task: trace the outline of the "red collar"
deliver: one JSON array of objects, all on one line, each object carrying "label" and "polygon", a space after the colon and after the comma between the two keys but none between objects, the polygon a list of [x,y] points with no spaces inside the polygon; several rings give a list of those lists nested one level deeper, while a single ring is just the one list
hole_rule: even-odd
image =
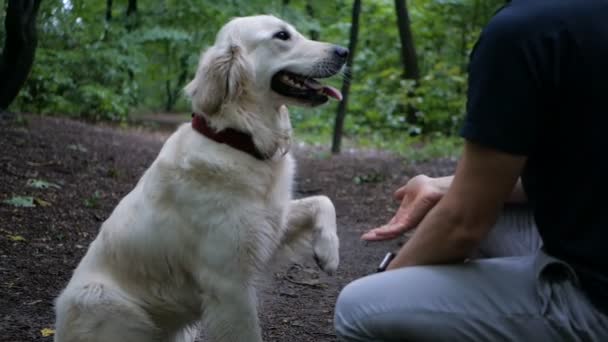
[{"label": "red collar", "polygon": [[192,113],[192,128],[200,133],[209,139],[221,144],[225,144],[250,155],[259,160],[265,160],[270,159],[257,149],[254,143],[251,135],[231,128],[228,128],[218,132],[214,131],[208,124],[206,119],[203,115]]}]

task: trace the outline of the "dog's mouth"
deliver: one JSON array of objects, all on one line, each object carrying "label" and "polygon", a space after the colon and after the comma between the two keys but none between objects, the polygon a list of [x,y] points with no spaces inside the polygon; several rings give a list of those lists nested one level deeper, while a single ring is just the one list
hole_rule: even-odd
[{"label": "dog's mouth", "polygon": [[342,93],[337,89],[330,86],[324,85],[315,79],[284,70],[277,73],[272,77],[271,84],[271,89],[281,95],[291,98],[317,105],[327,102],[329,97],[333,98],[339,101],[342,101]]}]

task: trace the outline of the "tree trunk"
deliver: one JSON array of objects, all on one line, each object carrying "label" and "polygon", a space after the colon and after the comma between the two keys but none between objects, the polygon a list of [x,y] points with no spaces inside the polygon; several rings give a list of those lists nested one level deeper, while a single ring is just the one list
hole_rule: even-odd
[{"label": "tree trunk", "polygon": [[113,0],[107,0],[106,3],[106,12],[105,19],[108,24],[112,19],[112,10]]},{"label": "tree trunk", "polygon": [[[311,20],[314,19],[315,15],[314,8],[311,0],[307,0],[305,8],[307,13]],[[319,40],[320,31],[313,29],[312,28],[309,32],[309,36],[311,40],[315,40],[315,41]]]},{"label": "tree trunk", "polygon": [[109,33],[110,29],[109,29],[111,21],[112,21],[112,13],[113,1],[111,0],[107,0],[106,3],[105,23],[104,27],[104,31],[103,35],[101,39],[102,41],[106,41],[109,40]]},{"label": "tree trunk", "polygon": [[[137,27],[138,22],[137,21],[137,0],[128,0],[128,4],[126,12],[126,26],[127,32],[130,32]],[[134,73],[130,68],[127,72],[130,81],[133,82],[134,78]]]},{"label": "tree trunk", "polygon": [[137,0],[129,0],[126,14],[127,16],[128,17],[137,13]]},{"label": "tree trunk", "polygon": [[[402,76],[402,78],[416,81],[414,87],[415,87],[420,78],[420,73],[414,41],[411,26],[406,0],[395,0],[395,6],[399,33],[401,45],[401,57],[404,69]],[[402,104],[399,106],[401,110],[405,109],[407,122],[410,124],[414,124],[418,121],[416,115],[417,109],[412,105],[409,102],[404,109]],[[407,96],[410,97],[414,96],[414,89],[409,89]]]},{"label": "tree trunk", "polygon": [[285,16],[286,10],[290,3],[290,0],[283,0],[282,3],[281,12],[281,16]]},{"label": "tree trunk", "polygon": [[417,57],[411,26],[406,0],[395,0],[395,4],[397,15],[398,26],[401,44],[401,55],[404,68],[404,73],[403,75],[405,79],[419,80],[420,76],[420,71],[418,65]]},{"label": "tree trunk", "polygon": [[137,14],[138,10],[137,5],[137,0],[129,0],[128,3],[126,14],[126,27],[129,32],[133,30],[137,25]]},{"label": "tree trunk", "polygon": [[468,33],[474,30],[479,26],[477,24],[479,16],[481,4],[479,3],[484,0],[475,0],[471,18],[468,22],[463,24],[462,40],[461,53],[462,62],[461,67],[462,70],[466,70],[468,64],[469,58],[468,43],[467,39]]},{"label": "tree trunk", "polygon": [[26,81],[34,61],[37,44],[36,19],[41,0],[8,0],[5,21],[5,28],[6,36],[2,55],[0,58],[0,112],[6,109],[13,101]]},{"label": "tree trunk", "polygon": [[166,81],[166,93],[165,112],[171,112],[176,104],[184,84],[186,83],[189,72],[188,63],[188,55],[185,55],[180,58],[180,73],[175,88],[172,88],[170,79]]},{"label": "tree trunk", "polygon": [[335,120],[332,147],[332,153],[336,154],[340,153],[341,147],[341,143],[344,121],[346,113],[350,87],[350,83],[352,79],[352,69],[355,53],[358,38],[359,24],[359,20],[361,9],[361,0],[355,0],[353,4],[352,13],[352,19],[350,32],[349,53],[346,64],[346,69],[343,82],[342,91],[343,99],[339,104]]}]

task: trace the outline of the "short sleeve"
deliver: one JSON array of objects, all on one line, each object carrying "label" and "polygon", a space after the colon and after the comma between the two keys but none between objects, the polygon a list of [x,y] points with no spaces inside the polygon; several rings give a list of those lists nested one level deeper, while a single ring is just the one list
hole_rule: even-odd
[{"label": "short sleeve", "polygon": [[540,91],[540,74],[535,68],[538,63],[538,51],[534,49],[533,33],[534,26],[518,18],[512,18],[503,10],[497,14],[483,32],[472,53],[469,68],[469,80],[467,104],[467,112],[461,134],[467,140],[508,153],[519,155],[528,155],[533,147],[536,134],[538,118],[542,109],[542,97]]}]

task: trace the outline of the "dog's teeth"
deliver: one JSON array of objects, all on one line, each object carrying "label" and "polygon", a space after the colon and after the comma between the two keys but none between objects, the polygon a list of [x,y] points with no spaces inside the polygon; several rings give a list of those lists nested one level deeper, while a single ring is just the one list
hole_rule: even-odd
[{"label": "dog's teeth", "polygon": [[308,89],[310,88],[306,81],[299,78],[293,77],[289,75],[285,74],[281,76],[281,81],[286,84],[292,87],[300,89]]},{"label": "dog's teeth", "polygon": [[288,84],[293,87],[300,88],[302,88],[301,87],[298,82],[298,81],[290,77],[287,77],[285,80],[287,84]]}]

